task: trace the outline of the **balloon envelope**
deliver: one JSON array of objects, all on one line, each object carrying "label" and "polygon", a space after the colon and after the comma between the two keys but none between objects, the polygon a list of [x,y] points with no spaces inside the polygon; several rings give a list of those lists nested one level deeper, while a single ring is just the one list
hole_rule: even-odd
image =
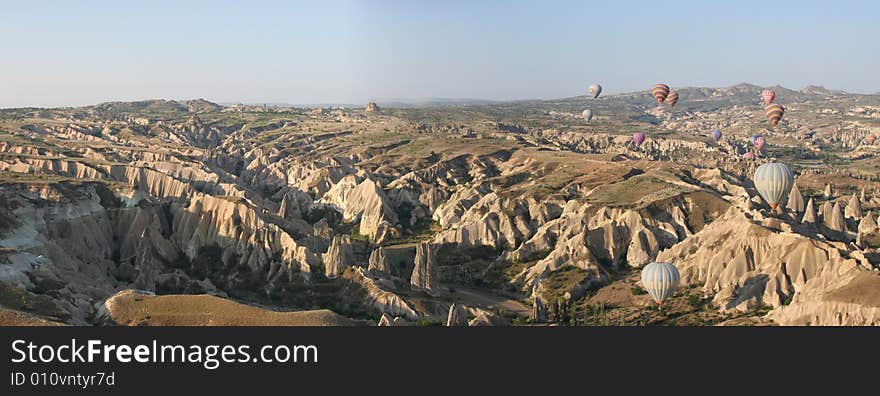
[{"label": "balloon envelope", "polygon": [[766,142],[765,138],[761,135],[756,135],[753,139],[753,143],[755,147],[759,150],[763,148],[766,143]]},{"label": "balloon envelope", "polygon": [[669,104],[670,108],[673,108],[678,101],[679,100],[679,96],[677,92],[678,91],[670,91],[665,100],[666,103]]},{"label": "balloon envelope", "polygon": [[772,126],[776,126],[783,116],[784,114],[784,107],[780,104],[776,103],[772,103],[765,107],[765,115]]},{"label": "balloon envelope", "polygon": [[668,85],[664,84],[656,84],[652,89],[652,94],[655,99],[661,106],[664,101],[669,93],[670,89]]},{"label": "balloon envelope", "polygon": [[652,262],[644,267],[641,273],[641,279],[643,287],[658,304],[662,304],[665,300],[673,294],[679,283],[680,279],[680,275],[676,267],[670,263],[660,262]]},{"label": "balloon envelope", "polygon": [[711,133],[712,138],[717,142],[718,141],[722,138],[722,133],[720,130],[716,129],[717,130],[713,130]]},{"label": "balloon envelope", "polygon": [[753,178],[755,186],[762,198],[774,209],[787,197],[794,183],[794,175],[788,166],[782,163],[766,163],[759,166],[756,170]]},{"label": "balloon envelope", "polygon": [[774,91],[769,89],[764,89],[761,94],[762,100],[765,105],[769,105],[771,103],[775,100],[775,93]]},{"label": "balloon envelope", "polygon": [[636,146],[640,146],[646,139],[646,135],[644,133],[638,132],[633,134],[633,138],[632,139]]},{"label": "balloon envelope", "polygon": [[582,113],[582,117],[588,122],[590,122],[593,116],[593,114],[592,110],[588,109],[584,109]]},{"label": "balloon envelope", "polygon": [[602,91],[602,87],[598,84],[591,84],[588,89],[590,93],[593,97],[594,99],[598,97]]}]

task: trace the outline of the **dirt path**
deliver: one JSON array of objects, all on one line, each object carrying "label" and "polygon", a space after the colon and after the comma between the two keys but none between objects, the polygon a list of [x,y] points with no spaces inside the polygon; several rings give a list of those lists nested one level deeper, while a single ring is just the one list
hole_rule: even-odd
[{"label": "dirt path", "polygon": [[505,297],[487,293],[483,291],[471,289],[465,289],[457,288],[455,294],[462,304],[477,306],[483,308],[489,308],[500,309],[505,312],[514,314],[521,317],[528,317],[531,313],[531,308],[518,301]]}]

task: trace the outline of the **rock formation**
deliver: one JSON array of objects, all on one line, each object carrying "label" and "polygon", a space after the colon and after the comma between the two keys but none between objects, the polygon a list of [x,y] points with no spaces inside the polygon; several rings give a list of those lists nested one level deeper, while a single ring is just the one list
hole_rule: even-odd
[{"label": "rock formation", "polygon": [[390,262],[386,256],[385,251],[383,247],[378,247],[371,252],[369,259],[368,266],[368,270],[374,272],[388,275],[391,271],[391,267]]},{"label": "rock formation", "polygon": [[791,191],[790,191],[786,208],[794,212],[799,213],[804,213],[805,207],[803,197],[795,183]]},{"label": "rock formation", "polygon": [[827,224],[831,220],[833,213],[833,205],[831,201],[825,201],[822,205],[820,210],[822,217],[823,222]]},{"label": "rock formation", "polygon": [[546,322],[549,318],[549,314],[548,309],[541,296],[537,294],[533,301],[532,312],[532,319],[537,323],[542,323]]},{"label": "rock formation", "polygon": [[825,221],[825,226],[834,231],[839,232],[846,232],[846,223],[839,202],[836,202],[831,210],[830,216]]},{"label": "rock formation", "polygon": [[377,326],[395,326],[395,324],[392,318],[387,313],[383,313],[379,321],[378,322]]},{"label": "rock formation", "polygon": [[419,315],[405,300],[393,292],[386,290],[386,284],[383,284],[381,279],[373,277],[361,267],[355,267],[351,272],[352,276],[350,279],[357,284],[366,292],[364,298],[370,307],[381,313],[385,313],[411,320],[417,319]]},{"label": "rock formation", "polygon": [[359,233],[369,237],[374,243],[381,243],[397,234],[397,230],[394,225],[398,222],[397,216],[385,194],[376,181],[367,178],[358,184],[356,175],[347,175],[325,193],[320,201],[328,203],[342,212],[344,221],[349,222],[359,222]]},{"label": "rock formation", "polygon": [[503,318],[497,315],[490,312],[484,310],[480,310],[474,318],[468,322],[468,326],[505,326],[509,325],[509,322]]},{"label": "rock formation", "polygon": [[430,293],[436,291],[439,286],[438,271],[439,269],[436,262],[435,254],[433,245],[426,243],[420,243],[416,250],[414,262],[414,268],[411,277],[411,284],[414,288],[426,291]]},{"label": "rock formation", "polygon": [[329,278],[333,278],[337,276],[346,268],[352,265],[354,256],[351,247],[350,237],[347,235],[336,235],[333,239],[331,244],[326,253],[323,254],[322,259],[324,267],[324,274]]},{"label": "rock formation", "polygon": [[802,223],[807,224],[811,224],[815,225],[817,222],[817,214],[814,206],[814,202],[812,198],[810,198],[805,208],[803,217],[802,218]]},{"label": "rock formation", "polygon": [[463,308],[455,303],[450,306],[447,318],[446,326],[464,326],[468,325],[467,314]]},{"label": "rock formation", "polygon": [[[787,213],[771,215],[752,187],[751,172],[759,161],[740,159],[750,147],[732,138],[708,145],[703,131],[721,127],[734,136],[749,129],[754,109],[738,105],[754,99],[758,90],[739,95],[733,90],[699,89],[687,93],[712,104],[675,113],[644,108],[644,101],[624,95],[614,98],[642,115],[619,117],[621,132],[646,122],[676,134],[656,134],[636,151],[625,134],[571,130],[570,100],[512,103],[512,119],[499,122],[497,107],[438,108],[432,122],[339,108],[321,110],[167,101],[112,103],[69,109],[5,109],[0,124],[0,299],[5,307],[75,325],[97,324],[119,290],[140,289],[162,296],[209,295],[247,299],[279,311],[293,307],[325,308],[398,326],[423,318],[446,318],[448,324],[504,324],[494,310],[540,323],[548,319],[546,302],[612,299],[633,280],[618,277],[655,260],[670,260],[680,269],[687,293],[702,293],[720,311],[741,311],[751,320],[781,324],[874,324],[879,318],[875,291],[880,231],[871,211],[880,201],[864,195],[880,178],[840,160],[835,167],[798,168],[798,184],[814,188],[833,179],[839,191],[862,191],[835,202],[831,184],[826,184],[826,199],[805,201],[797,185],[787,197]],[[808,149],[831,157],[870,158],[877,155],[878,146],[864,145],[866,126],[880,117],[880,107],[867,97],[842,95],[814,111],[841,124],[804,135],[815,108],[785,116],[789,131],[769,131],[771,138],[783,134],[795,150],[774,151],[780,161],[792,163],[794,155]],[[627,315],[641,309],[639,297],[627,295]],[[466,292],[440,289],[440,281],[468,286]],[[811,98],[792,90],[790,104]],[[415,268],[391,264],[412,257]],[[670,324],[687,320],[685,315],[667,318]],[[516,113],[536,118],[525,123]],[[521,301],[532,298],[531,312]],[[365,111],[378,113],[373,103]]]},{"label": "rock formation", "polygon": [[860,220],[858,227],[858,232],[868,233],[873,231],[877,229],[878,225],[873,216],[872,215],[871,211],[868,211],[866,215]]},{"label": "rock formation", "polygon": [[861,205],[857,195],[854,192],[849,200],[845,209],[845,218],[857,220],[861,219],[862,211]]},{"label": "rock formation", "polygon": [[366,105],[365,109],[365,113],[379,113],[380,109],[378,105],[374,102],[370,102]]}]

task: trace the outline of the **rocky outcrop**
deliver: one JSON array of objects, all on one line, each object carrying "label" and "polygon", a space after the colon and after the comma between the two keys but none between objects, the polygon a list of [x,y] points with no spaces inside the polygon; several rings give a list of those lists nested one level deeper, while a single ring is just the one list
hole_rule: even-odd
[{"label": "rocky outcrop", "polygon": [[[534,295],[535,286],[553,273],[567,267],[575,267],[584,271],[584,279],[572,292],[576,296],[606,281],[606,267],[625,265],[638,267],[653,261],[661,250],[670,247],[693,234],[682,207],[687,206],[694,207],[691,198],[670,199],[651,206],[650,216],[647,209],[639,210],[598,207],[573,201],[568,203],[560,216],[541,225],[530,239],[521,244],[519,248],[504,256],[507,260],[522,261],[539,260],[519,273],[513,282]],[[700,196],[710,201],[721,209],[729,204],[710,196]]]},{"label": "rocky outcrop", "polygon": [[327,202],[342,211],[344,222],[359,222],[359,233],[367,236],[375,243],[382,243],[400,232],[394,227],[398,221],[396,213],[389,203],[385,194],[375,181],[367,179],[359,183],[354,175],[348,175],[330,189],[322,198],[320,202]]},{"label": "rocky outcrop", "polygon": [[439,269],[436,260],[434,246],[428,243],[420,243],[416,250],[414,262],[414,268],[411,277],[410,283],[412,287],[421,290],[431,293],[439,290]]},{"label": "rocky outcrop", "polygon": [[549,317],[549,313],[548,308],[544,302],[543,298],[541,298],[539,294],[533,300],[532,312],[531,316],[533,320],[537,323],[544,323],[548,321]]},{"label": "rocky outcrop", "polygon": [[833,215],[833,205],[831,201],[825,201],[821,206],[820,210],[822,217],[823,223],[829,223]]},{"label": "rocky outcrop", "polygon": [[368,266],[368,270],[372,272],[382,274],[389,275],[391,272],[391,265],[389,260],[386,256],[384,247],[379,247],[371,252],[369,259]]},{"label": "rocky outcrop", "polygon": [[378,322],[377,326],[395,326],[395,324],[393,320],[388,314],[384,313],[383,313],[379,321]]},{"label": "rocky outcrop", "polygon": [[786,208],[797,213],[804,213],[805,207],[803,197],[796,184],[795,183],[791,191],[790,191]]},{"label": "rocky outcrop", "polygon": [[347,235],[336,235],[333,239],[331,244],[326,253],[322,254],[322,260],[324,267],[324,275],[329,278],[337,277],[344,269],[352,265],[354,260],[354,255],[351,246],[350,237]]},{"label": "rocky outcrop", "polygon": [[816,326],[876,326],[880,324],[880,275],[867,271],[851,271],[847,272],[845,268],[841,268],[840,275],[835,281],[822,284],[815,282],[797,293],[789,305],[780,307],[770,312],[767,317],[779,324],[793,326],[811,325]]},{"label": "rocky outcrop", "polygon": [[380,109],[378,105],[374,102],[368,102],[365,108],[365,113],[379,113]]},{"label": "rocky outcrop", "polygon": [[468,326],[508,326],[510,323],[503,318],[488,311],[480,310],[475,317],[468,322]]},{"label": "rocky outcrop", "polygon": [[812,198],[810,198],[805,208],[803,217],[802,218],[802,223],[806,224],[815,225],[817,222],[817,214],[815,209],[814,202]]},{"label": "rocky outcrop", "polygon": [[825,219],[825,226],[831,230],[842,233],[847,232],[845,219],[840,206],[839,202],[835,202],[832,208],[830,213],[830,217]]},{"label": "rocky outcrop", "polygon": [[450,306],[447,318],[446,326],[464,326],[468,325],[467,312],[459,305],[453,302]]},{"label": "rocky outcrop", "polygon": [[860,221],[858,225],[858,232],[865,234],[873,232],[879,227],[877,223],[872,215],[871,211],[868,212]]},{"label": "rocky outcrop", "polygon": [[[871,264],[862,256],[849,253],[845,243],[821,241],[785,230],[784,223],[782,230],[769,229],[751,220],[736,208],[731,208],[726,214],[687,240],[660,254],[658,260],[673,262],[680,271],[683,284],[702,284],[705,291],[714,295],[713,302],[723,310],[749,310],[765,304],[776,308],[770,316],[785,323],[791,323],[780,314],[789,310],[813,310],[809,306],[817,303],[814,297],[822,290],[829,290],[846,283],[850,277],[863,273],[870,273]],[[864,307],[865,313],[873,308]]]},{"label": "rocky outcrop", "polygon": [[862,214],[862,210],[859,198],[854,192],[848,202],[845,209],[844,217],[848,219],[858,220],[861,219]]},{"label": "rocky outcrop", "polygon": [[418,318],[418,313],[404,300],[399,296],[387,290],[382,285],[382,280],[372,276],[360,267],[354,267],[352,273],[352,280],[363,288],[366,292],[366,299],[368,304],[378,312],[404,318],[410,320],[414,320]]}]

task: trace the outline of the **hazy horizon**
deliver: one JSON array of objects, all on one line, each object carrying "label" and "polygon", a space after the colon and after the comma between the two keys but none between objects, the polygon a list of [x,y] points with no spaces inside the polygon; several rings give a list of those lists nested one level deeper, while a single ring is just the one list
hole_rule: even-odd
[{"label": "hazy horizon", "polygon": [[607,95],[644,90],[661,81],[676,87],[724,87],[743,83],[799,89],[812,84],[863,95],[880,92],[880,79],[874,71],[880,60],[871,26],[880,4],[846,0],[831,8],[821,2],[796,2],[670,5],[653,2],[583,4],[575,1],[490,3],[452,2],[432,4],[389,1],[363,2],[343,1],[328,5],[266,1],[247,5],[221,1],[176,3],[165,1],[121,4],[99,1],[84,5],[38,1],[5,4],[0,20],[6,58],[0,70],[0,108],[80,106],[113,101],[202,98],[219,103],[356,104],[440,99],[501,101],[561,98],[583,95],[589,83],[601,83]]}]

